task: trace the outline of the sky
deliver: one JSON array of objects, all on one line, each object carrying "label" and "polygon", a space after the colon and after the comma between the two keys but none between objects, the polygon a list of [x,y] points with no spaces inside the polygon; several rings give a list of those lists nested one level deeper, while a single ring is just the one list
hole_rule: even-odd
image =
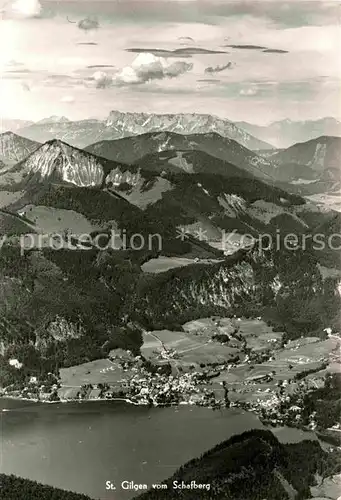
[{"label": "sky", "polygon": [[340,29],[341,1],[303,0],[210,1],[126,0],[50,0],[0,0],[0,117],[35,121],[52,115],[65,116],[71,119],[104,118],[112,110],[154,113],[209,113],[233,120],[261,124],[283,119],[299,120],[316,119],[326,116],[340,118],[341,42]]}]

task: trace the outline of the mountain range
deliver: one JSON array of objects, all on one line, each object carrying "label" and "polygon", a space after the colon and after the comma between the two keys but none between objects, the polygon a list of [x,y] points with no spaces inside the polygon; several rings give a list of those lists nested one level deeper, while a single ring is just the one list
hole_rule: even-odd
[{"label": "mountain range", "polygon": [[265,126],[256,125],[246,122],[236,122],[237,126],[258,138],[273,145],[278,148],[287,148],[295,143],[308,141],[315,138],[328,135],[341,137],[341,122],[332,117],[327,117],[316,120],[298,121],[292,121],[288,119],[277,121]]},{"label": "mountain range", "polygon": [[[147,170],[151,169],[160,173],[164,170],[173,172],[182,170],[188,173],[198,172],[213,173],[230,176],[228,165],[222,163],[218,173],[218,162],[213,158],[222,160],[239,168],[246,174],[251,174],[270,185],[278,186],[288,191],[308,195],[336,191],[339,178],[338,164],[340,155],[340,141],[339,137],[323,136],[303,143],[299,143],[286,149],[268,150],[262,150],[257,153],[248,149],[231,139],[225,138],[214,132],[206,134],[185,135],[169,132],[149,133],[117,140],[100,141],[85,148],[86,151],[111,160],[139,165],[143,162],[143,168]],[[193,155],[189,152],[198,152]],[[190,158],[195,158],[194,163]]]},{"label": "mountain range", "polygon": [[[188,135],[171,132],[148,133],[121,139],[100,141],[90,145],[83,150],[57,139],[47,141],[42,149],[40,143],[22,137],[12,132],[7,132],[0,135],[0,160],[3,171],[5,165],[10,166],[24,160],[29,171],[28,160],[39,170],[43,169],[42,163],[48,163],[57,158],[62,149],[65,153],[63,162],[59,166],[65,177],[68,163],[68,170],[76,167],[75,157],[84,170],[88,161],[93,167],[96,162],[105,165],[116,163],[130,165],[160,173],[165,172],[177,172],[217,174],[229,177],[239,175],[253,176],[271,185],[282,183],[289,183],[300,186],[318,182],[339,181],[340,137],[323,136],[303,143],[298,143],[286,149],[260,151],[258,155],[233,139],[225,138],[214,132]],[[94,176],[94,168],[90,169]],[[63,121],[58,123],[70,123]]]},{"label": "mountain range", "polygon": [[[283,218],[291,220],[290,226],[307,231],[306,212],[315,213],[316,225],[322,222],[321,209],[304,201],[299,195],[289,195],[287,191],[304,194],[307,185],[311,189],[327,179],[337,179],[337,156],[340,142],[338,138],[323,138],[294,146],[288,149],[265,153],[265,158],[252,152],[232,139],[223,138],[216,133],[191,135],[187,136],[170,132],[161,132],[96,143],[83,150],[57,139],[52,140],[40,145],[11,133],[2,135],[8,140],[7,159],[10,154],[23,157],[30,148],[34,151],[14,165],[0,171],[1,207],[6,208],[14,206],[18,210],[29,204],[43,204],[41,198],[47,189],[56,191],[56,186],[63,186],[66,194],[73,185],[81,194],[82,188],[97,189],[102,199],[113,198],[122,205],[122,200],[141,210],[153,220],[168,220],[173,211],[172,231],[174,237],[177,225],[193,227],[193,234],[200,221],[214,240],[222,229],[234,227],[245,232],[257,232],[276,226]],[[83,216],[91,210],[91,194],[88,202],[82,201],[80,210]],[[74,202],[70,201],[64,206],[56,198],[57,208],[69,210]]]},{"label": "mountain range", "polygon": [[[251,173],[246,161],[243,169],[223,160],[213,157],[202,151],[165,151],[144,156],[138,161],[130,165],[113,161],[73,147],[59,140],[52,140],[40,146],[25,159],[0,174],[0,190],[12,193],[15,199],[4,208],[22,210],[25,205],[49,206],[63,210],[72,210],[77,205],[77,212],[90,219],[114,219],[119,224],[121,209],[115,215],[115,206],[125,204],[125,214],[130,213],[137,224],[136,209],[142,210],[145,221],[161,223],[175,236],[177,227],[191,227],[194,235],[199,223],[207,231],[210,239],[217,239],[222,229],[234,228],[255,234],[272,226],[272,220],[277,225],[283,216],[291,218],[293,225],[303,231],[307,229],[304,213],[315,209],[308,206],[301,197],[289,194],[277,187],[264,182]],[[93,200],[102,199],[103,206],[93,206]],[[106,214],[104,208],[112,203]]]},{"label": "mountain range", "polygon": [[28,127],[34,123],[34,121],[30,120],[13,119],[1,117],[0,122],[0,133],[6,132],[7,131],[11,131],[15,132],[20,129],[24,127]]},{"label": "mountain range", "polygon": [[250,149],[272,149],[271,145],[257,139],[245,131],[238,128],[233,122],[210,115],[198,114],[169,114],[165,115],[138,113],[125,113],[117,111],[112,111],[106,120],[83,120],[74,122],[54,119],[49,122],[36,123],[20,129],[20,135],[38,142],[43,142],[56,138],[64,141],[74,146],[83,148],[101,140],[112,140],[144,133],[166,131],[181,134],[203,134],[211,132],[215,132],[224,137],[236,140],[242,145]]},{"label": "mountain range", "polygon": [[[188,135],[165,131],[166,132],[151,132],[116,140],[107,140],[98,142],[85,148],[85,150],[93,154],[112,160],[131,164],[139,161],[148,155],[159,154],[166,151],[179,151],[183,152],[198,151],[205,153],[210,156],[230,163],[256,176],[266,180],[271,180],[275,173],[276,165],[267,158],[257,154],[243,146],[235,140],[224,137],[215,132],[209,132],[205,134],[190,134]],[[206,167],[206,173],[214,172],[209,162]],[[148,162],[144,162],[146,170],[148,168]]]},{"label": "mountain range", "polygon": [[[287,119],[273,122],[268,125],[258,125],[243,121],[233,123],[226,119],[197,114],[177,115],[152,115],[137,113],[125,113],[113,111],[106,120],[86,119],[78,121],[73,121],[65,117],[51,116],[35,122],[30,121],[2,119],[0,126],[0,132],[11,131],[16,132],[20,130],[20,135],[41,143],[54,138],[58,138],[78,147],[84,147],[101,140],[109,140],[151,132],[170,131],[181,134],[192,134],[214,132],[237,141],[242,145],[252,150],[279,148],[286,148],[298,142],[304,142],[322,136],[328,135],[337,137],[341,135],[341,123],[333,117],[327,117],[315,120],[295,121]],[[114,127],[113,122],[117,124],[118,130]],[[113,130],[106,130],[107,126]]]}]

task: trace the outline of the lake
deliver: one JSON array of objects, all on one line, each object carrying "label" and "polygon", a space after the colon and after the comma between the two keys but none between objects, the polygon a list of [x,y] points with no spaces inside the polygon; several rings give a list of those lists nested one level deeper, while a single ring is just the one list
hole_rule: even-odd
[{"label": "lake", "polygon": [[[1,473],[11,473],[47,484],[88,495],[94,499],[107,500],[129,500],[139,492],[121,490],[121,481],[151,484],[166,479],[181,465],[234,434],[254,428],[263,427],[255,415],[234,409],[213,411],[207,408],[183,406],[177,408],[151,408],[131,406],[124,403],[94,402],[46,405],[22,401],[0,399],[0,408],[8,411],[1,411],[2,438]],[[281,441],[291,442],[314,436],[294,429],[279,429],[276,433]],[[106,490],[106,481],[111,481],[117,488],[115,492]]]}]

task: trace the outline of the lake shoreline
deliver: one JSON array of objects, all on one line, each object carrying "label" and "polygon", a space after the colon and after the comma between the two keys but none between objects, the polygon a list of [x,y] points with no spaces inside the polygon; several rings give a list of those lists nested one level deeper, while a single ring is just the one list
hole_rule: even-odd
[{"label": "lake shoreline", "polygon": [[186,406],[199,406],[203,407],[212,408],[208,405],[200,404],[200,405],[190,401],[182,401],[178,403],[175,402],[171,403],[156,403],[150,404],[150,403],[141,401],[139,402],[134,401],[128,398],[99,398],[85,399],[83,400],[78,398],[70,399],[60,399],[57,401],[50,401],[46,399],[42,399],[32,398],[20,396],[15,396],[8,394],[0,396],[0,400],[4,400],[25,401],[34,403],[49,404],[47,405],[56,404],[62,404],[75,403],[84,404],[88,403],[109,402],[124,402],[130,405],[144,407],[148,406],[152,408],[155,407],[163,407]]},{"label": "lake shoreline", "polygon": [[[0,404],[10,410],[1,414],[4,459],[2,466],[2,472],[16,475],[54,486],[89,495],[92,498],[106,498],[106,480],[120,486],[123,480],[151,484],[161,482],[182,465],[235,434],[239,434],[251,429],[263,427],[256,417],[241,411],[215,412],[185,405],[178,408],[152,408],[131,405],[122,401],[98,402],[82,405],[76,404],[51,406],[29,401],[8,399]],[[118,487],[114,497],[118,500],[131,500],[135,492],[125,492]]]},{"label": "lake shoreline", "polygon": [[120,401],[137,406],[148,406],[144,403],[137,403],[125,398],[114,398],[110,399],[104,398],[95,398],[90,400],[70,399],[61,399],[57,401],[50,401],[45,399],[41,399],[24,397],[8,395],[3,395],[5,396],[0,396],[0,400],[5,400],[7,399],[17,401],[25,401],[33,403],[50,404],[48,405],[55,404],[60,404],[77,403],[81,404],[94,402],[102,402],[104,401],[109,402]]},{"label": "lake shoreline", "polygon": [[[126,398],[111,398],[113,399],[100,398],[89,400],[82,400],[76,399],[72,400],[48,401],[34,399],[14,396],[6,396],[0,396],[0,401],[8,400],[18,402],[23,401],[29,403],[41,404],[41,406],[61,404],[65,407],[68,405],[88,405],[92,403],[107,403],[111,404],[119,402],[124,403],[129,406],[137,406],[141,408],[171,408],[184,407],[205,408],[214,412],[217,408],[207,405],[200,405],[192,402],[168,403],[164,404],[150,405],[147,403],[138,403]],[[289,424],[284,425],[280,422],[276,423],[263,419],[256,410],[244,408],[238,405],[233,404],[228,408],[219,408],[222,410],[237,410],[242,414],[246,413],[250,415],[254,415],[265,428],[275,430],[279,430],[286,427],[289,429],[300,431],[307,433],[315,432],[308,427],[304,426]],[[10,411],[10,409],[3,408],[0,412],[5,412]]]},{"label": "lake shoreline", "polygon": [[[11,473],[57,487],[62,487],[89,495],[93,498],[105,498],[105,484],[108,479],[118,486],[123,480],[132,480],[149,484],[162,481],[180,466],[233,436],[254,429],[268,429],[283,443],[293,443],[306,440],[317,440],[316,435],[302,430],[279,426],[275,428],[263,424],[255,413],[234,407],[227,410],[213,411],[208,408],[186,405],[164,408],[135,406],[120,400],[85,401],[83,406],[74,402],[53,406],[37,404],[38,401],[2,398],[8,412],[2,413],[4,448],[4,473]],[[131,500],[134,496],[117,489],[117,500]]]}]

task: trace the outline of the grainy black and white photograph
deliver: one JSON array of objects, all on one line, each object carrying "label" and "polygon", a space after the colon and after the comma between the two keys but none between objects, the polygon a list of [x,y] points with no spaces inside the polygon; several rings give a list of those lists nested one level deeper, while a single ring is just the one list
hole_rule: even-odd
[{"label": "grainy black and white photograph", "polygon": [[341,1],[331,0],[0,0],[0,499],[9,500],[341,500],[341,75]]}]

